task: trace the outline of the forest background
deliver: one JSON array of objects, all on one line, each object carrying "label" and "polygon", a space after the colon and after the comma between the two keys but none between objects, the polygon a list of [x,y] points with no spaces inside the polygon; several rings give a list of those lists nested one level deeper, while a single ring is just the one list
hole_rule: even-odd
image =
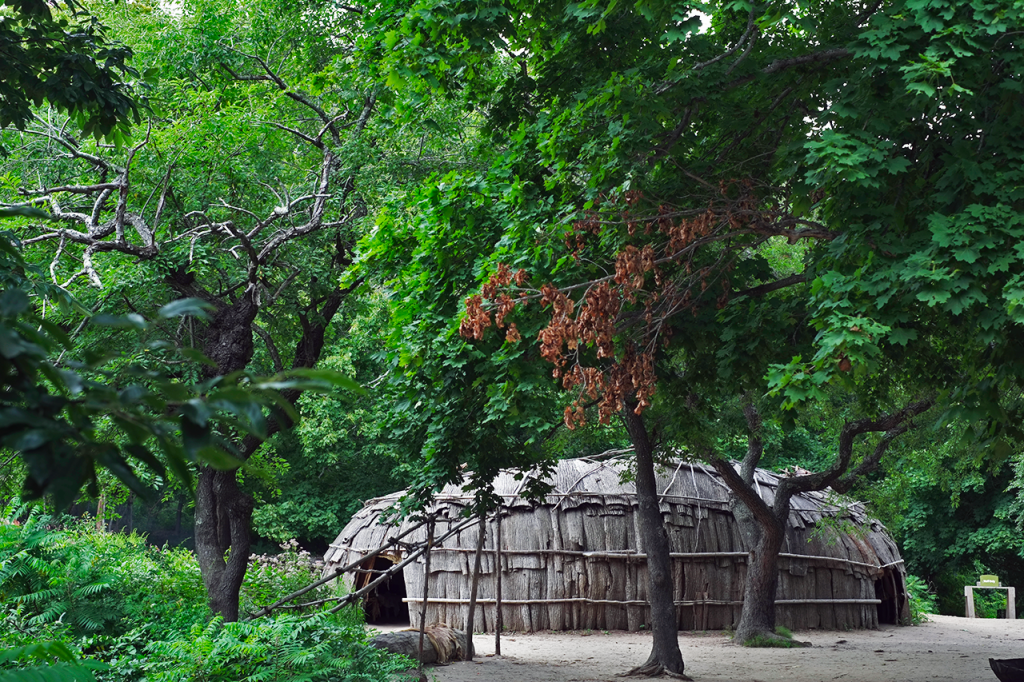
[{"label": "forest background", "polygon": [[[498,469],[637,446],[635,415],[656,459],[680,452],[702,459],[743,459],[757,442],[762,467],[826,472],[844,455],[843,487],[869,502],[900,543],[908,568],[936,590],[941,613],[962,614],[962,586],[991,571],[1012,585],[1024,576],[1020,498],[1024,456],[1019,445],[1021,276],[1020,3],[1007,2],[566,3],[562,4],[429,2],[365,6],[266,2],[186,2],[178,6],[5,4],[0,46],[34,45],[3,80],[0,188],[12,250],[5,255],[4,321],[15,334],[38,334],[36,391],[8,392],[4,408],[34,404],[59,430],[11,417],[5,424],[0,497],[42,497],[50,512],[90,513],[104,530],[140,530],[155,544],[194,541],[213,610],[232,620],[254,586],[246,557],[292,540],[318,554],[365,499],[410,485],[419,499],[468,469],[481,489]],[[37,613],[43,577],[8,603],[19,628],[52,627],[58,614]],[[894,417],[844,454],[840,445],[851,424]],[[117,580],[90,576],[78,598],[112,589]],[[37,520],[10,530],[13,548],[47,523]],[[7,376],[26,377],[16,353],[4,351]],[[84,619],[74,636],[111,627]],[[52,546],[78,552],[74,532]]]}]

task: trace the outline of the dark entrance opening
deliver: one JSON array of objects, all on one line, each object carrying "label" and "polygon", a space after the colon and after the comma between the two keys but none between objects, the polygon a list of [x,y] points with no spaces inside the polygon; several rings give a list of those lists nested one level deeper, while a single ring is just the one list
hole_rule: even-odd
[{"label": "dark entrance opening", "polygon": [[896,625],[901,623],[901,607],[904,601],[904,589],[902,583],[902,576],[891,569],[883,569],[883,575],[874,583],[876,599],[880,600],[878,607],[878,620],[880,624],[889,624]]},{"label": "dark entrance opening", "polygon": [[[366,624],[408,624],[410,620],[408,604],[403,601],[407,594],[402,570],[386,579],[366,596],[363,604]],[[367,561],[361,568],[373,571],[359,574],[356,588],[364,586],[380,576],[380,572],[385,571],[394,565],[393,561],[380,555]]]}]

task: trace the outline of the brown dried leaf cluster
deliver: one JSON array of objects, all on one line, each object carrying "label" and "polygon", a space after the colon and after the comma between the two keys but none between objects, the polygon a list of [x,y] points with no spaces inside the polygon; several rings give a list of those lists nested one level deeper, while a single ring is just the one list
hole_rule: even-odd
[{"label": "brown dried leaf cluster", "polygon": [[[469,339],[482,340],[484,332],[491,324],[491,317],[485,305],[495,308],[494,324],[499,328],[505,328],[505,319],[515,308],[517,301],[504,291],[512,282],[521,287],[529,279],[525,270],[520,269],[514,273],[507,264],[499,263],[497,270],[481,288],[481,294],[468,297],[465,302],[466,314],[460,325],[460,335]],[[510,343],[516,343],[521,339],[521,335],[513,322],[509,327],[505,339]],[[525,300],[521,301],[525,306]]]},{"label": "brown dried leaf cluster", "polygon": [[[727,272],[732,268],[723,262],[721,268],[704,267],[693,272],[693,257],[702,239],[719,239],[734,230],[747,229],[757,231],[765,216],[755,219],[757,202],[750,183],[741,183],[737,194],[735,182],[718,187],[725,202],[719,207],[712,205],[694,217],[681,218],[666,206],[659,206],[658,215],[639,219],[632,214],[633,207],[644,198],[640,192],[630,191],[621,196],[621,216],[631,236],[642,222],[648,235],[654,229],[666,238],[661,245],[626,246],[614,257],[615,276],[598,281],[585,289],[583,296],[574,301],[571,289],[563,291],[548,282],[539,289],[540,304],[551,307],[549,323],[538,334],[541,357],[554,365],[553,376],[560,379],[564,390],[576,391],[576,398],[563,412],[565,426],[572,428],[586,424],[585,402],[597,402],[600,422],[605,424],[630,401],[635,399],[637,415],[650,405],[656,386],[653,351],[659,341],[667,341],[669,329],[662,326],[664,319],[688,309],[697,315],[701,294],[718,284],[722,290],[716,301],[719,309],[728,303],[731,284]],[[501,329],[517,305],[526,305],[529,295],[523,289],[528,277],[523,269],[515,272],[502,263],[481,290],[481,295],[468,298],[460,332],[467,338],[481,339],[486,328],[492,324],[488,309],[494,309],[494,324]],[[623,302],[635,304],[642,295],[644,324],[638,327],[643,350],[633,342],[618,351],[622,358],[617,360],[615,338]],[[597,211],[589,210],[576,222],[564,243],[577,259],[590,239],[598,237],[606,225]],[[605,364],[603,368],[587,366],[580,350],[587,347],[595,348],[597,359]],[[681,267],[680,277],[666,278],[658,263],[677,262]],[[522,337],[513,322],[505,334],[505,341],[516,344]],[[508,292],[514,282],[519,292]]]},{"label": "brown dried leaf cluster", "polygon": [[491,325],[491,318],[489,313],[484,309],[481,295],[474,295],[467,298],[465,303],[466,307],[466,315],[463,319],[460,325],[460,334],[465,338],[469,338],[482,341],[484,330]]},{"label": "brown dried leaf cluster", "polygon": [[552,284],[548,283],[541,287],[541,305],[552,305],[551,321],[548,326],[541,330],[538,336],[541,343],[541,356],[556,366],[554,374],[557,378],[560,374],[560,369],[566,362],[562,347],[574,352],[579,346],[579,331],[576,322],[573,318],[574,304],[572,299]]},{"label": "brown dried leaf cluster", "polygon": [[569,430],[586,424],[585,410],[582,401],[585,396],[598,401],[599,423],[607,424],[612,416],[623,409],[629,396],[634,396],[637,404],[633,411],[638,415],[651,404],[649,399],[655,394],[656,386],[652,353],[637,353],[632,344],[627,350],[621,362],[615,362],[605,371],[592,367],[575,366],[564,375],[562,385],[567,390],[578,389],[578,396],[571,405],[565,408],[563,419]]},{"label": "brown dried leaf cluster", "polygon": [[589,236],[596,236],[600,234],[602,227],[598,212],[591,210],[584,212],[584,218],[573,223],[573,231],[565,237],[564,243],[567,249],[578,257],[578,253],[585,247]]},{"label": "brown dried leaf cluster", "polygon": [[577,326],[583,343],[597,345],[597,358],[614,358],[614,347],[613,338],[615,331],[615,323],[621,307],[621,297],[618,291],[614,290],[608,282],[601,282],[587,291],[577,319]]},{"label": "brown dried leaf cluster", "polygon": [[659,230],[669,238],[664,250],[665,258],[671,258],[690,245],[694,241],[709,236],[720,223],[721,217],[717,212],[710,208],[706,211],[693,219],[683,219],[676,223],[666,219],[659,220]]},{"label": "brown dried leaf cluster", "polygon": [[624,298],[631,302],[635,301],[635,291],[640,290],[644,287],[646,273],[655,272],[656,284],[660,284],[660,277],[655,264],[654,249],[649,245],[645,245],[641,250],[632,245],[627,245],[616,257],[614,282],[622,286]]}]

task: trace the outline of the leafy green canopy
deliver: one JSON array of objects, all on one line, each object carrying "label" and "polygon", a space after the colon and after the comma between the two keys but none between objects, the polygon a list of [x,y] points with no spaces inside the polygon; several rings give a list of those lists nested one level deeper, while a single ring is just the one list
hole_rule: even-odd
[{"label": "leafy green canopy", "polygon": [[[777,309],[752,299],[730,307],[704,327],[730,377],[767,385],[790,405],[822,396],[828,382],[856,388],[879,378],[902,381],[904,393],[934,385],[948,402],[967,404],[971,418],[1000,417],[995,384],[1015,380],[1018,370],[1018,261],[1021,88],[1020,3],[919,1],[884,3],[642,3],[631,9],[614,4],[417,3],[390,35],[392,79],[447,91],[462,87],[486,114],[496,142],[517,152],[504,166],[515,209],[554,200],[546,226],[584,219],[586,209],[613,206],[598,216],[586,261],[538,257],[537,222],[515,222],[515,211],[505,209],[507,228],[492,260],[518,268],[533,265],[559,287],[596,280],[628,246],[656,245],[658,240],[623,229],[622,196],[642,190],[648,216],[708,206],[720,188],[752,181],[759,214],[815,228],[803,234],[814,243],[790,286],[809,281],[811,291]],[[705,263],[725,263],[702,279],[710,283],[728,277],[734,294],[781,277],[750,242],[725,232],[718,248],[704,248]],[[808,343],[758,344],[766,332],[794,338],[784,327],[798,321]],[[702,325],[678,322],[676,342],[696,347]],[[751,305],[762,309],[760,329],[746,323]],[[643,211],[633,208],[634,223],[642,226]],[[698,8],[711,18],[702,30]],[[790,228],[789,244],[802,235]]]},{"label": "leafy green canopy", "polygon": [[[396,211],[381,216],[377,233],[363,245],[366,256],[399,265],[402,296],[412,294],[422,328],[404,330],[399,361],[433,380],[435,404],[477,395],[448,380],[446,367],[473,368],[483,422],[523,423],[536,432],[552,428],[555,400],[545,353],[526,342],[545,330],[582,363],[603,359],[599,345],[537,311],[548,282],[572,298],[579,312],[588,296],[614,276],[617,286],[637,276],[640,281],[605,311],[620,360],[631,342],[648,349],[661,348],[659,333],[672,331],[672,344],[705,353],[683,364],[679,352],[655,371],[703,377],[712,386],[721,378],[759,384],[769,359],[785,360],[802,307],[791,299],[772,307],[751,299],[718,326],[715,298],[728,298],[781,277],[765,255],[776,233],[794,241],[824,235],[789,217],[789,191],[771,183],[787,143],[806,135],[811,123],[791,105],[820,110],[823,98],[814,90],[846,53],[844,46],[856,33],[854,5],[787,4],[779,9],[733,4],[700,6],[713,14],[710,31],[702,32],[697,6],[645,3],[631,7],[521,2],[480,4],[423,2],[404,12],[385,39],[391,84],[458,94],[485,119],[491,138],[478,167],[440,178]],[[499,316],[514,326],[495,334],[482,332],[472,345],[454,337],[460,300],[503,266],[526,273]],[[448,447],[440,424],[429,433],[450,463],[465,457],[474,469],[491,456],[483,442]],[[640,269],[620,272],[618,258],[634,253]],[[653,313],[659,332],[644,338],[651,325],[652,302],[665,304]],[[707,248],[674,252],[696,238]],[[445,339],[445,350],[422,343],[423,338]],[[709,213],[698,235],[688,223]],[[486,302],[491,313],[503,306],[496,295]],[[574,415],[583,409],[587,392],[581,389]],[[695,304],[674,305],[689,291]],[[722,341],[737,352],[713,353]],[[461,425],[460,416],[447,420],[453,432]]]},{"label": "leafy green canopy", "polygon": [[[39,306],[43,300],[69,309],[77,304],[64,290],[43,280],[23,259],[7,232],[0,240],[0,278],[5,286],[0,298],[0,375],[4,379],[0,398],[0,445],[19,454],[27,467],[25,491],[30,499],[50,495],[59,509],[68,507],[87,483],[95,495],[96,466],[106,468],[138,495],[147,496],[152,492],[135,471],[139,466],[165,478],[169,469],[188,485],[191,480],[189,463],[204,462],[220,468],[234,469],[241,463],[231,455],[232,446],[221,434],[231,430],[266,437],[268,425],[267,408],[283,411],[298,419],[293,407],[278,392],[295,388],[322,390],[331,386],[331,375],[301,370],[269,379],[252,379],[241,372],[196,384],[182,383],[154,370],[132,365],[122,368],[116,379],[103,369],[110,355],[90,354],[82,361],[55,362],[51,354],[73,346],[65,331],[43,316]],[[198,301],[183,299],[163,307],[158,317],[173,319],[185,314],[205,316],[205,309]],[[145,330],[148,324],[139,316],[114,317],[93,316],[92,323]],[[154,340],[150,347],[166,351],[175,347],[167,341]],[[111,424],[124,438],[112,438],[102,426]],[[186,362],[198,361],[186,354]]]},{"label": "leafy green canopy", "polygon": [[11,125],[22,131],[33,114],[33,107],[40,107],[44,101],[71,115],[85,135],[105,137],[117,143],[125,142],[131,121],[139,122],[139,112],[132,86],[126,79],[140,75],[127,64],[132,54],[128,47],[107,41],[102,24],[75,0],[66,0],[63,7],[40,0],[5,0],[0,5],[0,61],[4,65],[0,75],[0,130]]},{"label": "leafy green canopy", "polygon": [[1024,57],[1021,46],[1024,6],[1016,2],[957,2],[910,0],[884,7],[850,46],[854,67],[828,83],[829,104],[793,169],[793,182],[817,202],[806,207],[843,235],[823,247],[810,302],[818,331],[815,355],[780,367],[771,382],[794,401],[816,396],[822,381],[834,375],[836,352],[847,352],[855,366],[874,367],[880,353],[888,354],[914,373],[931,377],[949,401],[963,405],[956,413],[967,418],[1008,421],[1001,412],[999,393],[1022,378],[1021,334],[1024,266],[1021,178],[1024,171],[1024,145],[1018,132],[1024,122]]}]

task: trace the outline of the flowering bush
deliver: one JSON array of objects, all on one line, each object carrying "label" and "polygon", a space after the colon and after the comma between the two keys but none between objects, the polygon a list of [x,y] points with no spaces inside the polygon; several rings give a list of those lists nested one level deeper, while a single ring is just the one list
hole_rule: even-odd
[{"label": "flowering bush", "polygon": [[[306,586],[320,578],[324,568],[323,560],[300,548],[297,541],[293,539],[281,544],[282,553],[272,555],[268,554],[259,555],[253,554],[241,589],[241,609],[243,613],[255,613],[261,608],[275,602],[280,598]],[[333,598],[344,595],[344,589],[338,580],[303,595],[299,602],[303,603]]]}]

